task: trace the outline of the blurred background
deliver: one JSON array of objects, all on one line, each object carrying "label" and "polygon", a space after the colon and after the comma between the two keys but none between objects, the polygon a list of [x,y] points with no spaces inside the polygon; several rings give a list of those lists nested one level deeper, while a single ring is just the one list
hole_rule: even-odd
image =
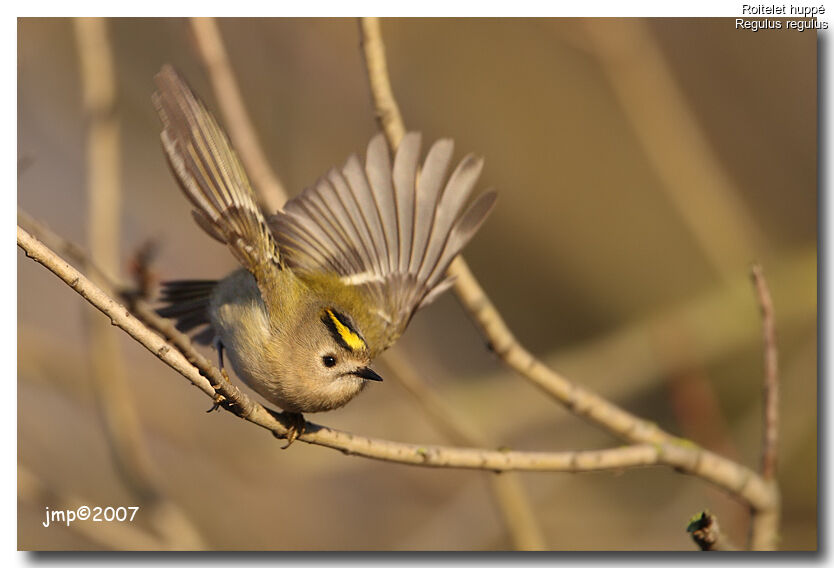
[{"label": "blurred background", "polygon": [[[457,158],[473,151],[487,160],[479,187],[499,190],[499,204],[464,255],[521,343],[563,375],[670,431],[756,469],[760,460],[762,359],[760,311],[748,275],[752,260],[762,262],[775,305],[782,385],[779,481],[784,499],[780,546],[793,551],[817,548],[817,35],[811,31],[736,31],[731,20],[394,19],[381,21],[391,79],[407,128],[423,131],[424,147],[441,135],[455,138]],[[44,269],[18,253],[18,543],[23,550],[157,548],[168,539],[174,547],[231,550],[489,550],[519,547],[488,473],[418,468],[372,461],[297,442],[286,452],[270,434],[225,412],[206,413],[211,401],[122,332],[112,329],[155,496],[149,497],[113,459],[91,371],[88,304]],[[366,145],[376,128],[354,19],[233,19],[218,22],[247,107],[270,163],[292,195]],[[123,278],[137,249],[151,237],[159,245],[154,267],[160,279],[220,278],[236,266],[231,254],[197,228],[164,160],[151,96],[153,76],[165,62],[176,65],[212,110],[218,108],[187,19],[119,19],[107,21],[116,71],[122,196],[119,253]],[[693,550],[686,528],[689,517],[707,507],[738,544],[746,540],[747,508],[708,484],[663,467],[589,474],[526,473],[515,476],[532,546],[558,550]],[[496,360],[451,293],[417,315],[395,349],[459,420],[491,446],[543,451],[606,448],[621,442],[570,413]],[[86,127],[78,49],[72,20],[20,19],[18,25],[18,203],[21,208],[65,238],[88,247],[85,163]],[[344,408],[308,419],[362,435],[423,444],[454,443],[381,361],[376,367],[386,377]],[[65,503],[111,506],[144,504],[135,522],[107,527],[43,527],[44,510]]]}]

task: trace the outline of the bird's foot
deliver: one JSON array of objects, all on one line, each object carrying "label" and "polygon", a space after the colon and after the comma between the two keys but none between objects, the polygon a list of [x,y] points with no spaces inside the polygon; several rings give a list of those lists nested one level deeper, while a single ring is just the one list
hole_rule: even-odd
[{"label": "bird's foot", "polygon": [[285,411],[283,414],[290,420],[290,424],[287,427],[286,439],[288,443],[281,449],[287,449],[297,438],[305,433],[306,429],[306,422],[302,414]]},{"label": "bird's foot", "polygon": [[[214,402],[212,407],[205,412],[209,413],[219,409],[226,400],[227,400],[225,396],[221,394],[217,394],[214,399]],[[214,386],[215,390],[217,390],[218,386]]]}]

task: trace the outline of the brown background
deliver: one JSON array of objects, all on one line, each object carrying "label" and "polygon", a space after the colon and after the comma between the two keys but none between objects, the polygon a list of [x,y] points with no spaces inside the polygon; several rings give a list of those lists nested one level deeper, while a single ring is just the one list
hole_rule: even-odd
[{"label": "brown background", "polygon": [[[755,467],[759,458],[762,363],[759,312],[746,274],[751,260],[761,261],[770,280],[777,316],[783,387],[780,479],[784,500],[781,547],[813,550],[817,536],[816,132],[817,46],[815,32],[736,32],[730,20],[647,20],[411,19],[382,21],[391,77],[407,127],[423,131],[425,145],[440,136],[454,137],[459,158],[471,150],[487,158],[480,186],[499,189],[499,206],[465,252],[473,270],[522,343],[573,380],[677,434]],[[147,352],[120,334],[132,392],[161,482],[213,549],[502,549],[511,546],[482,473],[423,469],[375,462],[300,443],[283,453],[271,435],[226,413],[204,414],[210,402]],[[220,25],[245,99],[271,163],[293,195],[364,145],[376,129],[353,19],[223,20]],[[18,463],[45,488],[96,506],[133,504],[110,457],[91,387],[82,314],[89,306],[47,272],[18,254]],[[212,108],[217,108],[185,19],[110,21],[117,66],[124,195],[121,249],[125,259],[149,236],[161,242],[157,268],[163,278],[218,278],[234,267],[233,257],[196,227],[163,159],[151,97],[153,75],[165,61],[175,64]],[[704,483],[663,468],[589,474],[523,474],[522,479],[550,549],[693,549],[684,528],[690,515],[709,507],[739,543],[747,533],[745,508]],[[20,20],[18,30],[18,203],[67,239],[85,243],[84,119],[74,29],[68,20]],[[412,358],[414,368],[495,445],[534,450],[605,448],[620,442],[576,418],[495,361],[451,294],[418,315],[397,348]],[[425,444],[447,442],[392,377],[338,411],[310,417],[318,422],[365,435]],[[99,544],[73,529],[40,526],[45,508],[57,499],[23,497],[19,502],[19,547],[26,549],[96,549]]]}]

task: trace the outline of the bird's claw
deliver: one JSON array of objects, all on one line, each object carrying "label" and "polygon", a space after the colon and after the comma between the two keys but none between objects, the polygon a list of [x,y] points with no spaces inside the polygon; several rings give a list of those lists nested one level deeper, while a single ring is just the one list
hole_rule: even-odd
[{"label": "bird's claw", "polygon": [[291,422],[287,429],[286,437],[287,443],[281,449],[287,449],[297,438],[305,433],[306,429],[306,422],[302,414],[297,413],[283,412],[289,418]]},{"label": "bird's claw", "polygon": [[[226,396],[219,394],[214,398],[214,402],[212,407],[205,412],[210,413],[218,409],[221,407],[222,403],[226,401]],[[215,391],[219,387],[215,386]]]}]

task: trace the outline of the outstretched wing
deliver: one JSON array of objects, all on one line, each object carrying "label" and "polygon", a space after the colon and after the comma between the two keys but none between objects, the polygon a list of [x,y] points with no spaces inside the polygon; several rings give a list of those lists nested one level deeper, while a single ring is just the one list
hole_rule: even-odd
[{"label": "outstretched wing", "polygon": [[495,192],[482,194],[465,212],[461,212],[481,172],[483,161],[471,155],[465,157],[446,181],[453,150],[452,140],[440,140],[432,146],[418,175],[421,139],[418,133],[409,133],[402,140],[392,166],[385,140],[380,133],[369,142],[364,169],[356,156],[351,156],[341,170],[332,169],[314,185],[287,203],[282,211],[271,217],[269,222],[286,263],[298,274],[337,274],[344,285],[358,287],[365,294],[366,317],[381,320],[381,350],[400,336],[415,310],[428,303],[452,283],[444,277],[447,267],[484,221],[495,201]]},{"label": "outstretched wing", "polygon": [[263,291],[263,283],[270,281],[268,272],[282,268],[277,245],[256,202],[251,186],[242,166],[227,137],[211,114],[170,65],[165,65],[155,78],[157,91],[152,97],[163,125],[161,138],[166,155],[183,191],[195,208],[192,213],[199,225],[211,236],[228,245],[239,262],[253,274]]}]

